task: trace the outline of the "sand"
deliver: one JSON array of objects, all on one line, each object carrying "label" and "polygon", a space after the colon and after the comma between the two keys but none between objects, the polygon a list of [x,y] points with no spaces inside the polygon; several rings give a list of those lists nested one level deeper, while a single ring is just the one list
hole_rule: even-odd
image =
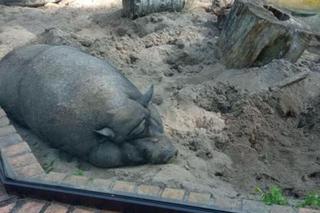
[{"label": "sand", "polygon": [[[50,147],[27,130],[17,126],[20,133],[29,144],[37,157],[46,170],[109,179],[118,179],[174,187],[203,192],[210,192],[216,196],[237,197],[248,197],[255,193],[255,187],[267,188],[273,185],[279,185],[289,196],[300,197],[311,191],[320,189],[320,71],[320,56],[318,51],[306,51],[300,60],[294,64],[281,60],[276,60],[265,66],[238,70],[225,68],[219,61],[219,50],[215,44],[220,35],[216,23],[216,18],[208,9],[210,2],[206,0],[197,2],[181,13],[158,13],[132,20],[121,17],[121,1],[89,1],[73,0],[38,8],[29,8],[0,6],[0,58],[16,47],[30,43],[64,44],[74,46],[97,57],[110,61],[143,92],[151,84],[155,84],[155,94],[152,101],[158,109],[164,122],[166,134],[170,137],[179,151],[178,157],[167,165],[150,165],[113,169],[99,169]],[[319,41],[313,40],[313,50],[319,49]],[[300,76],[305,77],[292,84],[287,83]]]}]

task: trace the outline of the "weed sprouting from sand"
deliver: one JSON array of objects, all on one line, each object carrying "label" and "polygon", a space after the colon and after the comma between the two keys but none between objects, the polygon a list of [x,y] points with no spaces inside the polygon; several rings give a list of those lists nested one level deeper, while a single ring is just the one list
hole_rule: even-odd
[{"label": "weed sprouting from sand", "polygon": [[[272,186],[268,191],[263,191],[261,188],[257,187],[256,190],[261,196],[261,199],[265,204],[270,205],[275,205],[273,204],[280,205],[285,205],[289,204],[287,199],[280,188],[276,186]],[[311,192],[313,193],[309,193],[303,200],[302,203],[297,206],[298,207],[320,208],[320,195],[319,193]]]},{"label": "weed sprouting from sand", "polygon": [[46,173],[49,173],[55,168],[53,167],[55,160],[53,160],[47,163],[44,163],[43,168]]},{"label": "weed sprouting from sand", "polygon": [[261,199],[265,204],[270,205],[275,204],[280,205],[284,205],[288,204],[287,198],[284,196],[282,191],[279,187],[275,186],[272,186],[268,191],[264,191],[260,188],[258,187],[256,188],[257,192],[261,194]]},{"label": "weed sprouting from sand", "polygon": [[305,207],[320,208],[320,194],[316,193],[309,193],[304,199],[302,203],[298,206],[301,207]]},{"label": "weed sprouting from sand", "polygon": [[78,176],[83,176],[84,175],[84,171],[80,169],[78,169],[74,171],[73,174],[73,175]]}]

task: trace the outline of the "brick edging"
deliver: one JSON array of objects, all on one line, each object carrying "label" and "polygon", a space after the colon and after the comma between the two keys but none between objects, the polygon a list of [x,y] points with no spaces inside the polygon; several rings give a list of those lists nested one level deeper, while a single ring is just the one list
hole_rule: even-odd
[{"label": "brick edging", "polygon": [[49,184],[57,184],[76,188],[80,188],[94,191],[98,190],[104,192],[120,193],[130,194],[133,196],[164,200],[170,202],[175,202],[184,203],[190,205],[204,206],[212,209],[216,208],[228,210],[235,212],[260,213],[320,213],[320,211],[303,208],[297,209],[287,206],[278,206],[276,205],[268,206],[259,201],[243,199],[214,197],[214,194],[196,192],[167,187],[161,187],[154,185],[148,185],[125,181],[115,180],[111,180],[96,178],[91,178],[84,176],[67,175],[62,173],[56,172],[45,173],[39,162],[33,154],[28,144],[22,139],[8,119],[4,111],[0,106],[0,153],[4,164],[6,175],[13,179],[43,182]]}]

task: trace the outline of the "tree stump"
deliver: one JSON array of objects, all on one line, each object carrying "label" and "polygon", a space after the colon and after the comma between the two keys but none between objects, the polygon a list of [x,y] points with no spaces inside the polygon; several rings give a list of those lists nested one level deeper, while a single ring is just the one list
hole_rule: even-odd
[{"label": "tree stump", "polygon": [[217,16],[217,24],[219,29],[222,29],[223,26],[226,18],[229,13],[234,2],[234,0],[213,0],[212,3],[212,9],[213,13]]},{"label": "tree stump", "polygon": [[294,63],[298,59],[306,48],[307,48],[313,34],[304,25],[299,23],[296,19],[277,8],[269,5],[265,5],[255,4],[245,0],[236,0],[236,1],[225,22],[217,45],[221,48],[222,62],[229,68],[240,68],[265,65],[275,59],[285,59]]},{"label": "tree stump", "polygon": [[185,0],[122,0],[123,8],[123,15],[132,19],[152,13],[156,12],[171,11],[180,11],[184,8],[185,4]]}]

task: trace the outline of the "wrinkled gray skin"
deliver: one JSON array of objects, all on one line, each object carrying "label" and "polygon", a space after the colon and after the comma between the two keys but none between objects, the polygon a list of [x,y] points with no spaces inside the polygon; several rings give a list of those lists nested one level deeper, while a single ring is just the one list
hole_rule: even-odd
[{"label": "wrinkled gray skin", "polygon": [[155,108],[149,103],[153,92],[152,86],[145,95],[141,94],[136,87],[107,62],[84,53],[74,48],[62,46],[34,45],[11,51],[0,63],[0,105],[19,123],[28,127],[36,134],[55,147],[86,160],[99,167],[115,167],[148,163],[158,164],[167,162],[176,155],[177,151],[168,138],[164,135],[162,123],[159,115]]}]

